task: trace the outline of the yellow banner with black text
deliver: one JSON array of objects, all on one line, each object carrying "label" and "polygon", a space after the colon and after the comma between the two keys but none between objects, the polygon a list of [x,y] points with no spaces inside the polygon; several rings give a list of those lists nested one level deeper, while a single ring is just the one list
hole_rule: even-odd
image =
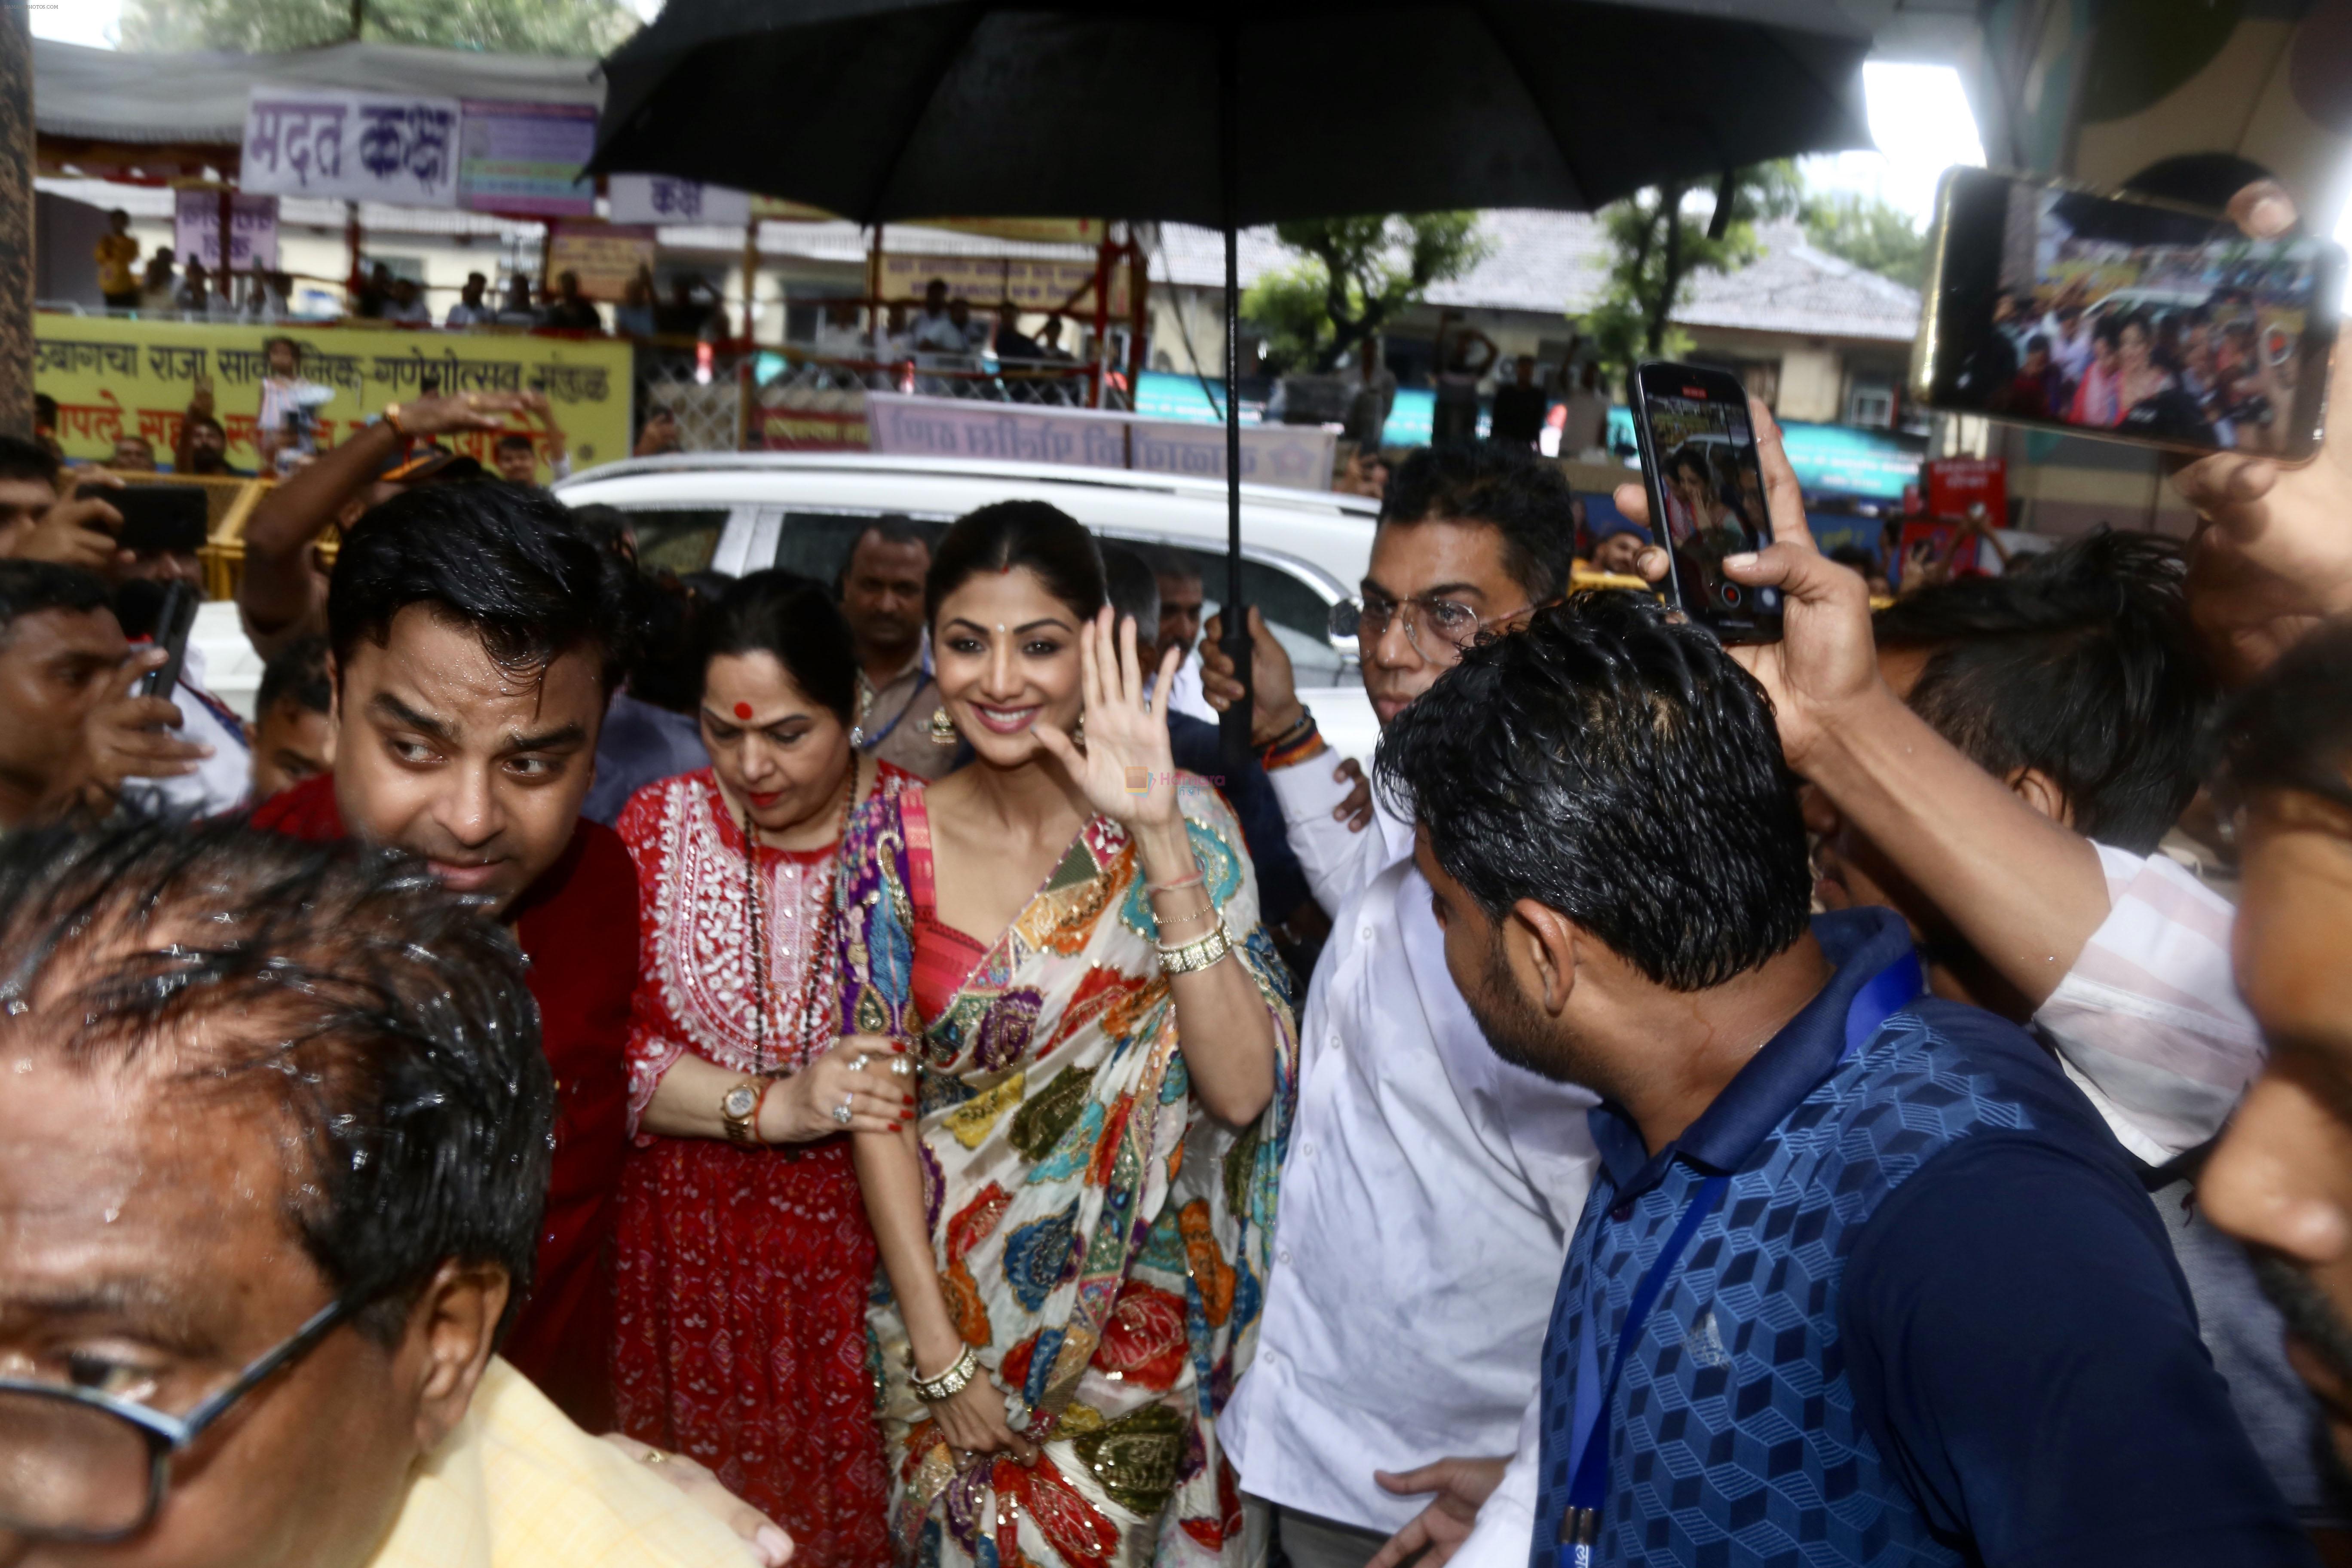
[{"label": "yellow banner with black text", "polygon": [[[58,403],[57,437],[68,458],[107,461],[121,436],[145,437],[160,466],[169,466],[185,412],[199,386],[209,386],[234,467],[249,469],[257,460],[254,439],[269,339],[287,336],[302,350],[301,376],[333,394],[317,408],[317,439],[325,447],[371,423],[386,405],[433,393],[543,392],[579,468],[628,456],[631,443],[632,358],[629,344],[516,333],[418,331],[301,323],[264,325],[89,317],[44,312],[37,316],[36,387]],[[446,444],[488,464],[498,433],[468,432],[444,437]],[[510,428],[537,435],[537,426],[517,415]]]}]

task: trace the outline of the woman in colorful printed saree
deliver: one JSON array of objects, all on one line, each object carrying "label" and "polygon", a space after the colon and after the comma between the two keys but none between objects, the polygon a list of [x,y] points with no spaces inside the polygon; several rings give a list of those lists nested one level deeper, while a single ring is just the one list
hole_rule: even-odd
[{"label": "woman in colorful printed saree", "polygon": [[843,854],[844,1011],[853,1044],[910,1043],[919,1069],[919,1118],[910,1129],[855,1138],[856,1164],[892,1294],[874,1310],[894,1532],[902,1560],[929,1568],[1139,1568],[1145,1563],[1240,1563],[1240,1500],[1212,1422],[1254,1345],[1296,1054],[1285,974],[1257,919],[1254,877],[1234,819],[1207,784],[1172,771],[1164,712],[1147,699],[1130,622],[1113,630],[1094,542],[1075,521],[1043,503],[1013,501],[971,513],[943,538],[928,583],[944,743],[968,738],[977,759],[954,775],[860,808]]},{"label": "woman in colorful printed saree", "polygon": [[833,892],[837,844],[854,803],[894,791],[908,775],[857,756],[849,741],[856,668],[848,626],[820,584],[770,570],[741,578],[706,616],[700,722],[712,766],[639,789],[616,823],[637,870],[641,954],[628,1053],[633,1146],[624,1166],[616,1237],[614,1383],[619,1425],[632,1437],[705,1462],[728,1487],[789,1531],[802,1568],[880,1568],[890,1561],[885,1470],[866,1364],[866,1315],[877,1257],[845,1136],[856,1128],[889,1129],[912,1111],[910,1063],[839,1044]]}]

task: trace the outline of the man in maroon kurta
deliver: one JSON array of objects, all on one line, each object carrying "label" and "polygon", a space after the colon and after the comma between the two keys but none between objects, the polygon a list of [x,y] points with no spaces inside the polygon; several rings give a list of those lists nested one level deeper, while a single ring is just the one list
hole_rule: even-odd
[{"label": "man in maroon kurta", "polygon": [[333,769],[262,805],[255,825],[310,839],[352,836],[416,853],[450,887],[477,895],[509,926],[526,954],[558,1094],[552,1172],[534,1280],[502,1352],[586,1430],[610,1428],[611,1250],[617,1183],[625,1148],[626,1038],[638,952],[635,870],[616,834],[577,815],[626,631],[628,591],[615,563],[571,528],[564,509],[543,495],[486,482],[416,490],[370,511],[344,538],[327,602],[335,691]]},{"label": "man in maroon kurta", "polygon": [[[611,1339],[611,1247],[616,1191],[625,1141],[627,1029],[639,948],[633,866],[616,833],[583,817],[563,854],[509,909],[508,921],[530,964],[530,986],[541,1012],[542,1046],[554,1072],[557,1093],[550,1190],[532,1287],[500,1352],[585,1429],[603,1432],[613,1426],[607,1356]],[[255,825],[310,840],[346,837],[333,774],[320,774],[268,801],[254,815]]]}]

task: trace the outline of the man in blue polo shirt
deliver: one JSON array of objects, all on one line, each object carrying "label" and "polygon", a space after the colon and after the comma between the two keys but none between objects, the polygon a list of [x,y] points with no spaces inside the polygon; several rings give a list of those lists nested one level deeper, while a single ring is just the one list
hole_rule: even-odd
[{"label": "man in blue polo shirt", "polygon": [[1500,1056],[1602,1096],[1591,1121],[1603,1163],[1570,1247],[1545,1351],[1536,1568],[1606,1564],[1924,1563],[2305,1563],[2316,1561],[2230,1409],[2158,1220],[2097,1114],[2025,1035],[1988,1013],[1925,996],[1906,927],[1891,911],[1864,909],[1808,920],[1811,877],[1795,795],[1762,690],[1709,636],[1633,595],[1592,594],[1538,613],[1525,632],[1472,651],[1383,733],[1381,785],[1412,817],[1452,977]]}]

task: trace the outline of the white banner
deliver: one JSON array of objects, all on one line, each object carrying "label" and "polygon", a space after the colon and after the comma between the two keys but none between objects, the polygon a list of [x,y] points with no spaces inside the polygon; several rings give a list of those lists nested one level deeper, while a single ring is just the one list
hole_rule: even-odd
[{"label": "white banner", "polygon": [[[1318,490],[1330,488],[1336,455],[1336,433],[1318,426],[1259,425],[1242,428],[1242,478],[1244,482]],[[1219,479],[1225,478],[1226,434],[1223,424],[1138,419],[1131,426],[1130,468],[1139,471],[1161,472]]]},{"label": "white banner", "polygon": [[[982,459],[1119,468],[1223,479],[1226,435],[1222,425],[1140,419],[1127,414],[875,392],[868,395],[868,433],[873,451],[891,455]],[[1317,426],[1244,426],[1242,436],[1244,481],[1318,491],[1330,487],[1336,437]]]},{"label": "white banner", "polygon": [[[238,192],[232,196],[231,228],[232,270],[243,272],[257,266],[271,269],[278,268],[278,197]],[[210,270],[219,268],[220,191],[203,189],[182,189],[175,194],[174,247],[180,260],[198,259]]]},{"label": "white banner", "polygon": [[607,177],[607,193],[610,202],[609,221],[616,225],[653,225],[742,226],[751,221],[751,199],[748,192],[666,176],[638,174],[614,174]]},{"label": "white banner", "polygon": [[239,183],[245,192],[375,201],[418,206],[455,207],[457,199],[460,107],[457,100],[387,95],[318,88],[257,86],[250,94]]}]

